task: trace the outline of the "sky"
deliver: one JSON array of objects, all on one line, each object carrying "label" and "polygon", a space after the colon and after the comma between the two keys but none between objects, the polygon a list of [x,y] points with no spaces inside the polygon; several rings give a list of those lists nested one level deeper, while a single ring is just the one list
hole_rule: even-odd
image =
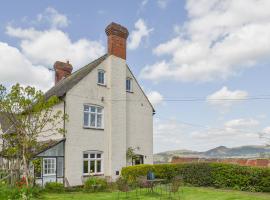
[{"label": "sky", "polygon": [[186,149],[202,151],[219,146],[235,147],[245,145],[264,145],[268,141],[264,138],[270,134],[270,66],[270,0],[188,0],[184,1],[172,0],[117,0],[113,1],[99,0],[88,1],[84,0],[72,1],[63,0],[53,1],[46,0],[40,1],[31,0],[25,1],[3,0],[0,7],[0,83],[8,87],[18,82],[23,85],[32,85],[44,91],[50,88],[54,83],[52,67],[56,60],[71,61],[75,71],[95,59],[106,53],[106,44],[107,40],[104,30],[107,25],[112,22],[119,23],[128,28],[129,33],[127,52],[127,62],[136,77],[155,108],[156,112],[154,119],[154,152],[181,149]]}]

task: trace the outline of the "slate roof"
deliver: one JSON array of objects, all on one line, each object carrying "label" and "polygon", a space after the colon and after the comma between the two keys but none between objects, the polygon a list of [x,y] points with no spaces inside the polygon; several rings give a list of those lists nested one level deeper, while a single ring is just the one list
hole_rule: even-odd
[{"label": "slate roof", "polygon": [[73,73],[71,75],[64,79],[58,82],[58,83],[45,93],[45,97],[48,98],[55,95],[55,96],[60,97],[64,96],[68,90],[69,90],[81,80],[96,67],[108,57],[108,55],[106,54],[104,55],[90,63]]},{"label": "slate roof", "polygon": [[[49,98],[52,96],[63,97],[67,92],[69,90],[81,80],[88,74],[96,67],[108,57],[108,54],[106,54],[104,55],[90,63],[73,73],[71,75],[64,79],[58,82],[58,83],[45,93],[45,97],[48,98]],[[138,84],[140,88],[147,100],[150,104],[152,108],[153,112],[153,114],[155,114],[155,110],[153,106],[146,95],[142,89],[139,84]],[[133,76],[135,77],[132,73],[128,66],[127,64],[127,66]],[[138,83],[136,79],[134,80]]]}]

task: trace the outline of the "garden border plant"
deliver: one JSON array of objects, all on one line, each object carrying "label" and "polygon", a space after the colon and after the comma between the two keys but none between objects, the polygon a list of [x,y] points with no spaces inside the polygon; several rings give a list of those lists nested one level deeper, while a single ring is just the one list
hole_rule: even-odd
[{"label": "garden border plant", "polygon": [[156,177],[165,179],[170,180],[177,176],[181,176],[185,184],[196,186],[200,186],[220,188],[228,188],[245,191],[256,192],[270,192],[270,168],[265,168],[242,166],[230,164],[218,163],[189,163],[187,164],[167,164],[147,165],[143,165],[131,166],[123,168],[121,173],[123,178],[127,179],[130,183],[136,181],[137,177],[142,176],[146,176],[148,171],[153,171]]}]

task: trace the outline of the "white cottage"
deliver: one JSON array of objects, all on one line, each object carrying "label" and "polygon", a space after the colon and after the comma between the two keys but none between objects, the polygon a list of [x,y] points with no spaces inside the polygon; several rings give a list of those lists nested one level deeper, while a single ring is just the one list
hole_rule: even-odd
[{"label": "white cottage", "polygon": [[[63,137],[52,138],[54,142],[51,143],[48,148],[36,155],[41,158],[42,168],[36,183],[44,184],[49,181],[53,181],[62,182],[68,185],[74,186],[83,184],[83,182],[89,175],[102,176],[114,180],[120,175],[122,167],[134,164],[153,164],[153,119],[154,109],[127,64],[126,59],[126,42],[128,35],[128,30],[124,27],[116,23],[112,23],[105,29],[108,39],[108,53],[73,73],[71,64],[57,61],[54,65],[55,73],[55,86],[50,89],[46,94],[47,98],[53,95],[57,96],[63,101],[54,108],[57,110],[61,110],[69,116],[69,120],[62,123],[66,133]],[[127,162],[126,152],[129,147],[136,148],[136,156],[132,162]]]}]

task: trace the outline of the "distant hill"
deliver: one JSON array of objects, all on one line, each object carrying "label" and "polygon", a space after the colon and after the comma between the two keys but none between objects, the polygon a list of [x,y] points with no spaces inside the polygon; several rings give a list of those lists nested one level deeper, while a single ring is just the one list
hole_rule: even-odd
[{"label": "distant hill", "polygon": [[176,156],[183,157],[189,157],[210,158],[260,158],[265,157],[269,158],[270,156],[270,147],[264,146],[245,146],[230,148],[228,148],[224,146],[220,146],[215,148],[214,148],[204,152],[200,152],[188,150],[180,150],[161,152],[154,155],[154,162],[157,163],[165,163],[170,162],[172,157]]}]

